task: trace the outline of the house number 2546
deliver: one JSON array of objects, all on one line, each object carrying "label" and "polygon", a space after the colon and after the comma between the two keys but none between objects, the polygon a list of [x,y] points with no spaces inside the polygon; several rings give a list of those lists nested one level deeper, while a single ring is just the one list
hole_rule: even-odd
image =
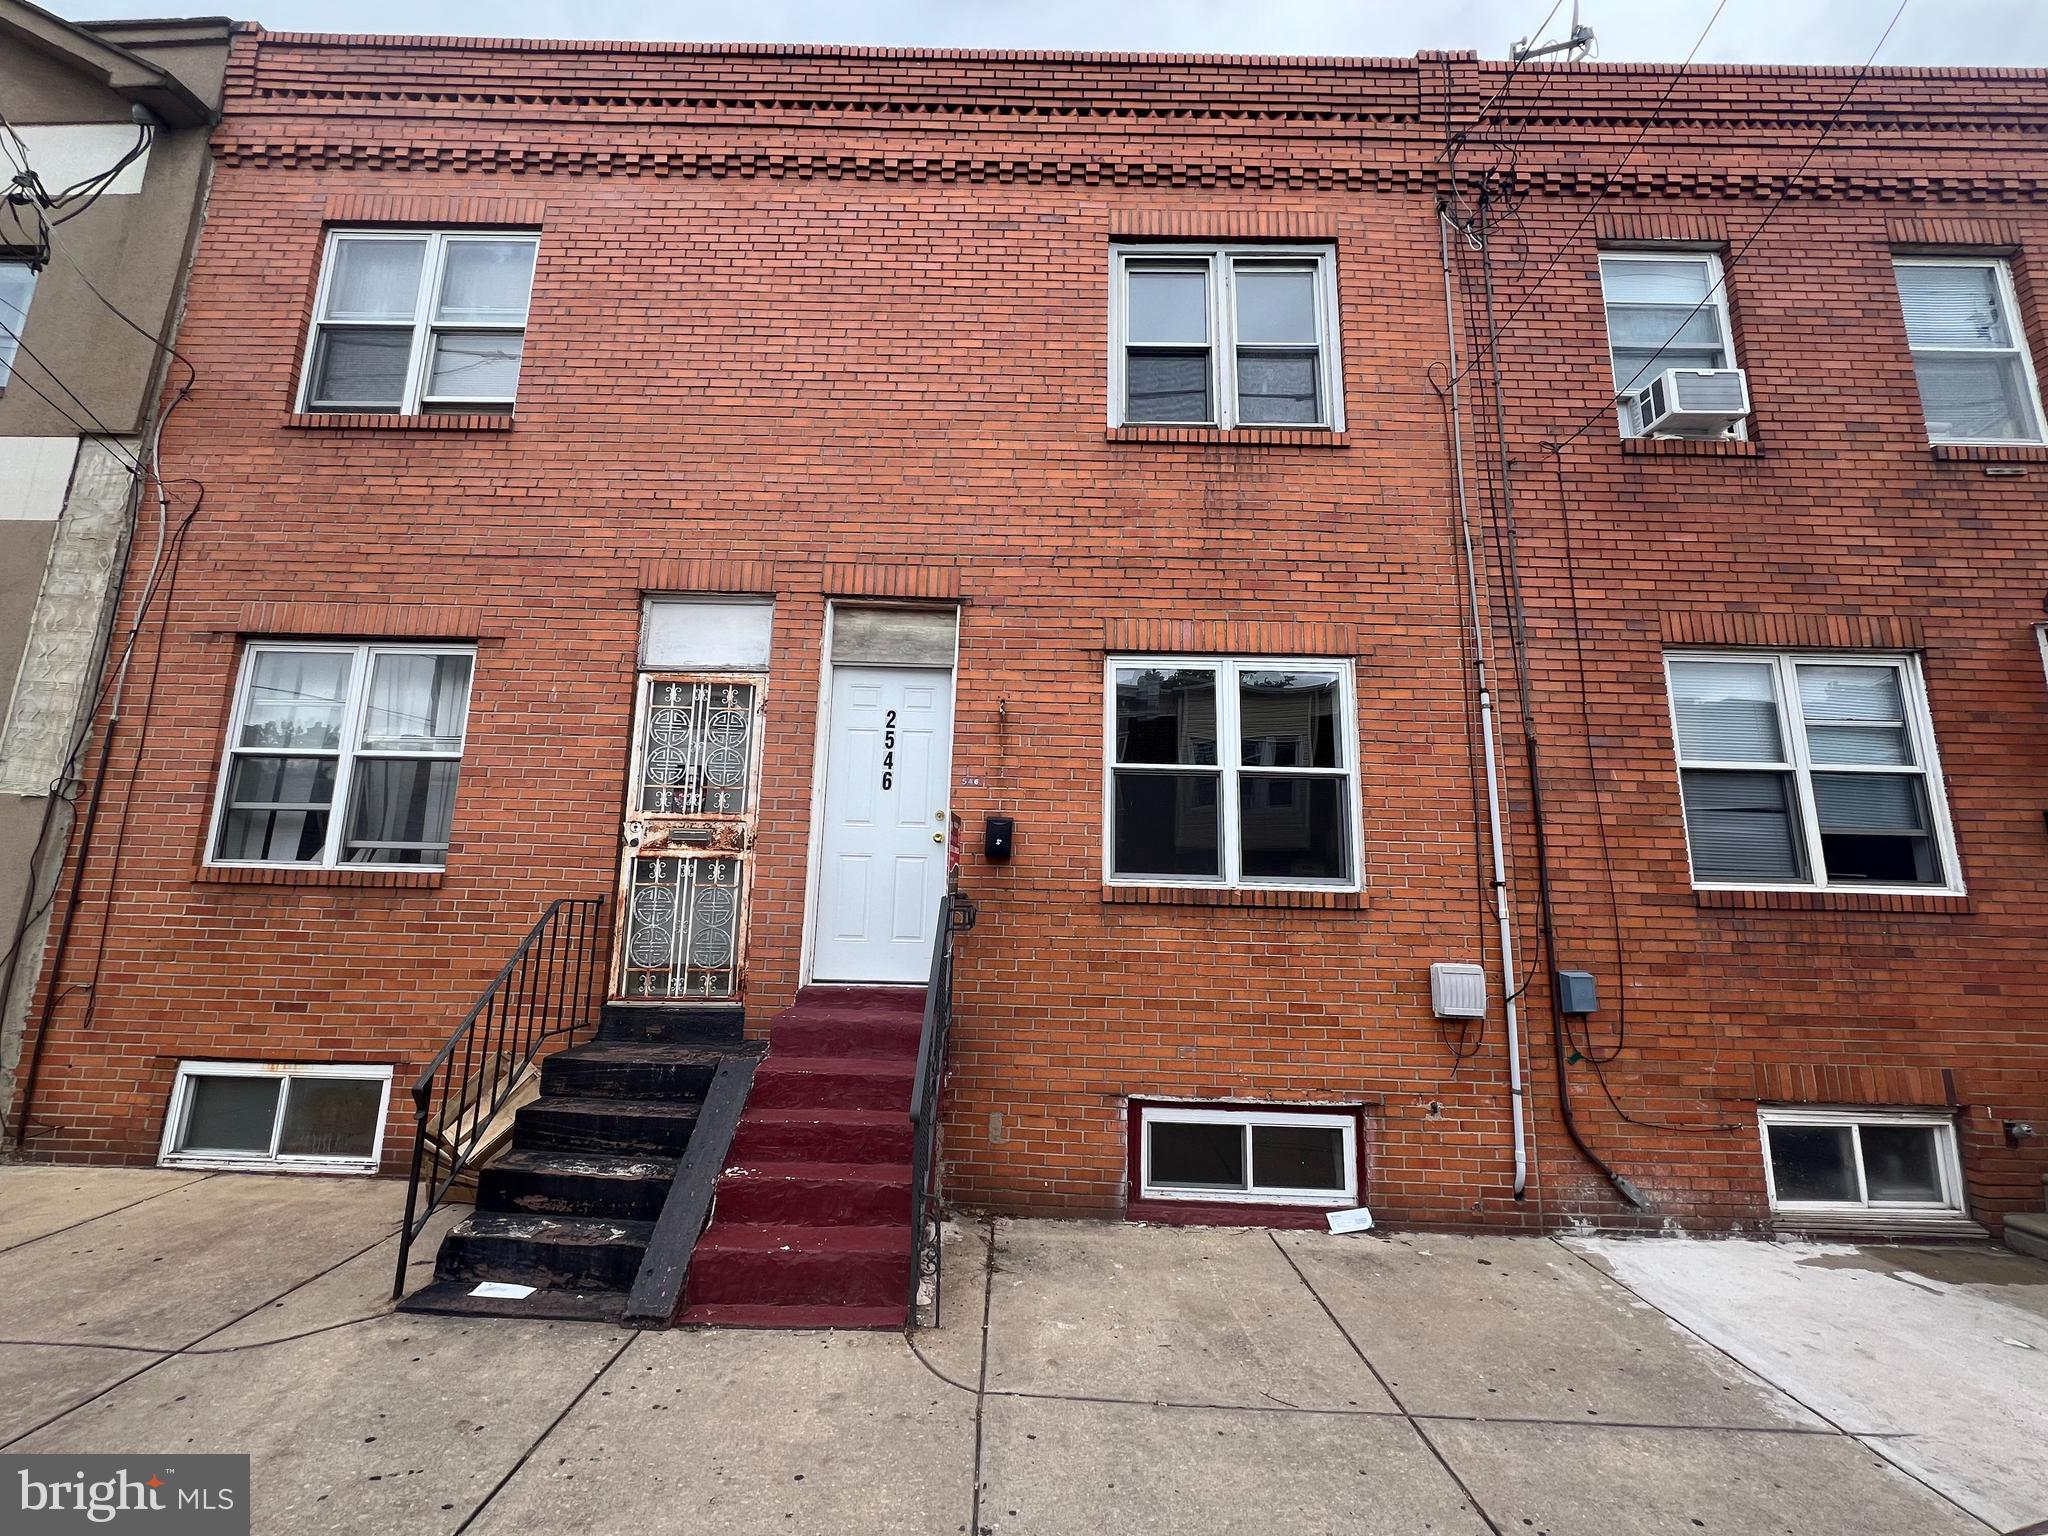
[{"label": "house number 2546", "polygon": [[897,711],[892,709],[886,712],[884,739],[884,755],[882,761],[881,788],[886,791],[893,787],[894,752],[896,740]]}]

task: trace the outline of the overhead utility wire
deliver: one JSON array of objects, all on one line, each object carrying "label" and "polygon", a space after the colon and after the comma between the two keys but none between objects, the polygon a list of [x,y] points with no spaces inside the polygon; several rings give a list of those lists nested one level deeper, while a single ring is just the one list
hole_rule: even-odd
[{"label": "overhead utility wire", "polygon": [[[1503,82],[1478,110],[1467,128],[1447,137],[1446,143],[1436,158],[1440,160],[1453,154],[1511,86],[1528,58],[1524,57],[1513,60]],[[1531,36],[1540,36],[1561,7],[1563,0],[1556,0]]]},{"label": "overhead utility wire", "polygon": [[1621,174],[1657,124],[1676,90],[1729,1],[1719,0],[1691,49],[1672,76],[1659,100],[1646,119],[1635,139],[1613,169],[1604,176],[1600,188],[1544,269],[1523,292],[1479,353],[1468,360],[1457,376],[1460,381],[1481,364],[1487,350],[1498,345],[1499,338],[1533,299],[1565,256],[1576,248],[1577,239],[1606,195],[1613,190]]},{"label": "overhead utility wire", "polygon": [[1715,300],[1727,281],[1728,273],[1738,265],[1783,206],[1841,118],[1911,0],[1901,0],[1889,22],[1798,167],[1792,172],[1760,222],[1737,251],[1722,264],[1722,271],[1709,286],[1706,294],[1684,317],[1637,372],[1600,407],[1586,417],[1567,438],[1543,445],[1557,454],[1589,430],[1627,396],[1665,347],[1676,341],[1690,320]]}]

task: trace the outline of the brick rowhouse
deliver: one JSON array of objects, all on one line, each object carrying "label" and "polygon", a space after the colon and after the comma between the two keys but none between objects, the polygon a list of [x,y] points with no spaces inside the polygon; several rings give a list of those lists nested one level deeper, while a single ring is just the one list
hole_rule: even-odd
[{"label": "brick rowhouse", "polygon": [[[1902,70],[1844,71],[1642,66],[1500,65],[1462,54],[1367,60],[1126,57],[320,36],[243,29],[236,38],[209,208],[179,345],[199,374],[163,445],[168,473],[205,486],[136,675],[61,972],[45,969],[32,1156],[127,1163],[156,1157],[179,1062],[364,1063],[395,1069],[383,1165],[400,1169],[411,1138],[403,1090],[551,899],[616,892],[644,594],[755,594],[775,601],[744,996],[754,1034],[804,980],[828,606],[899,601],[959,609],[951,797],[980,924],[962,943],[944,1136],[945,1192],[966,1205],[1100,1216],[1128,1206],[1132,1100],[1362,1106],[1360,1199],[1386,1223],[1539,1228],[1581,1221],[1753,1229],[1770,1221],[1756,1105],[1913,1107],[1956,1116],[1969,1213],[1985,1225],[2036,1198],[2044,1151],[2005,1122],[2048,1121],[2048,984],[2042,966],[2048,696],[2036,628],[2048,579],[2048,449],[1929,448],[1890,260],[1899,250],[2007,256],[2029,341],[2048,335],[2032,274],[2048,241],[2041,74]],[[1691,884],[1662,654],[1684,647],[1918,656],[1966,895],[1701,890]],[[1349,661],[1363,890],[1208,890],[1105,880],[1105,657],[1154,655]],[[474,680],[446,870],[209,868],[209,832],[244,645],[262,639],[474,642]],[[1456,174],[1467,211],[1486,171],[1515,205],[1491,227],[1512,491],[1558,931],[1555,965],[1594,972],[1601,1001],[1567,1056],[1579,1131],[1650,1203],[1632,1212],[1572,1147],[1561,1126],[1507,605],[1489,367],[1464,377],[1466,462],[1497,654],[1534,1160],[1526,1200],[1512,1199],[1507,1074],[1452,478],[1438,201]],[[1111,249],[1146,245],[1333,248],[1344,429],[1108,426]],[[299,389],[329,229],[537,230],[523,360],[512,414],[304,414]],[[1718,252],[1754,408],[1740,442],[1621,441],[1613,420],[1599,253],[1649,245]],[[1431,962],[1484,961],[1489,1013],[1462,1032],[1431,1011]],[[1460,358],[1484,330],[1481,257],[1454,239]],[[986,815],[1016,819],[1011,863],[980,856]]]}]

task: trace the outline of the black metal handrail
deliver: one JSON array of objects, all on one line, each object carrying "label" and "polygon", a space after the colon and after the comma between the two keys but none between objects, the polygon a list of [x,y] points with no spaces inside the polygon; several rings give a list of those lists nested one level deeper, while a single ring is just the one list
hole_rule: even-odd
[{"label": "black metal handrail", "polygon": [[917,1327],[922,1284],[928,1277],[932,1285],[932,1321],[937,1322],[940,1283],[938,1161],[938,1130],[946,1048],[951,1025],[955,936],[972,928],[977,914],[971,899],[949,890],[939,905],[909,1116],[913,1133],[911,1193],[913,1225],[907,1323]]},{"label": "black metal handrail", "polygon": [[602,898],[563,898],[552,902],[414,1084],[415,1138],[392,1298],[402,1298],[411,1246],[468,1164],[481,1139],[548,1041],[595,1025],[602,1007],[608,938]]}]

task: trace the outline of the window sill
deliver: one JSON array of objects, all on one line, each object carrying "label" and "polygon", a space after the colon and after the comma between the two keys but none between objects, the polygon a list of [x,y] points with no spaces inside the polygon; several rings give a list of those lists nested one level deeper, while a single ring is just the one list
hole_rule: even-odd
[{"label": "window sill", "polygon": [[1621,439],[1623,454],[1631,456],[1729,458],[1757,458],[1761,456],[1758,444],[1752,439],[1708,439],[1625,437]]},{"label": "window sill", "polygon": [[1986,444],[1936,443],[1929,446],[1930,456],[1937,462],[2029,463],[2048,463],[2048,444]]},{"label": "window sill", "polygon": [[514,429],[515,417],[509,413],[441,413],[391,414],[336,412],[290,412],[285,415],[282,425],[293,429],[409,432],[458,431],[506,432]]},{"label": "window sill", "polygon": [[1242,1202],[1175,1201],[1135,1198],[1128,1201],[1124,1212],[1127,1221],[1172,1226],[1262,1227],[1327,1230],[1328,1212],[1353,1208],[1339,1200],[1326,1205],[1303,1205]]},{"label": "window sill", "polygon": [[1717,909],[1801,911],[1875,911],[1903,913],[1968,914],[1975,909],[1967,894],[1947,893],[1827,891],[1696,889],[1694,895],[1698,907]]},{"label": "window sill", "polygon": [[212,866],[202,864],[194,874],[196,883],[268,886],[404,889],[437,889],[442,885],[446,869],[419,869],[363,867],[333,868]]},{"label": "window sill", "polygon": [[1904,1238],[1951,1240],[1988,1239],[1989,1232],[1965,1213],[1953,1209],[1903,1210],[1875,1210],[1859,1207],[1848,1207],[1838,1210],[1775,1210],[1770,1221],[1776,1237],[1811,1237],[1821,1239],[1861,1238],[1894,1241]]},{"label": "window sill", "polygon": [[1101,886],[1101,901],[1110,904],[1339,910],[1359,910],[1368,906],[1367,893],[1356,891],[1284,889],[1111,885]]},{"label": "window sill", "polygon": [[1105,434],[1106,441],[1188,444],[1228,444],[1343,448],[1349,445],[1349,433],[1322,428],[1243,427],[1228,429],[1194,426],[1138,425],[1109,428]]}]

